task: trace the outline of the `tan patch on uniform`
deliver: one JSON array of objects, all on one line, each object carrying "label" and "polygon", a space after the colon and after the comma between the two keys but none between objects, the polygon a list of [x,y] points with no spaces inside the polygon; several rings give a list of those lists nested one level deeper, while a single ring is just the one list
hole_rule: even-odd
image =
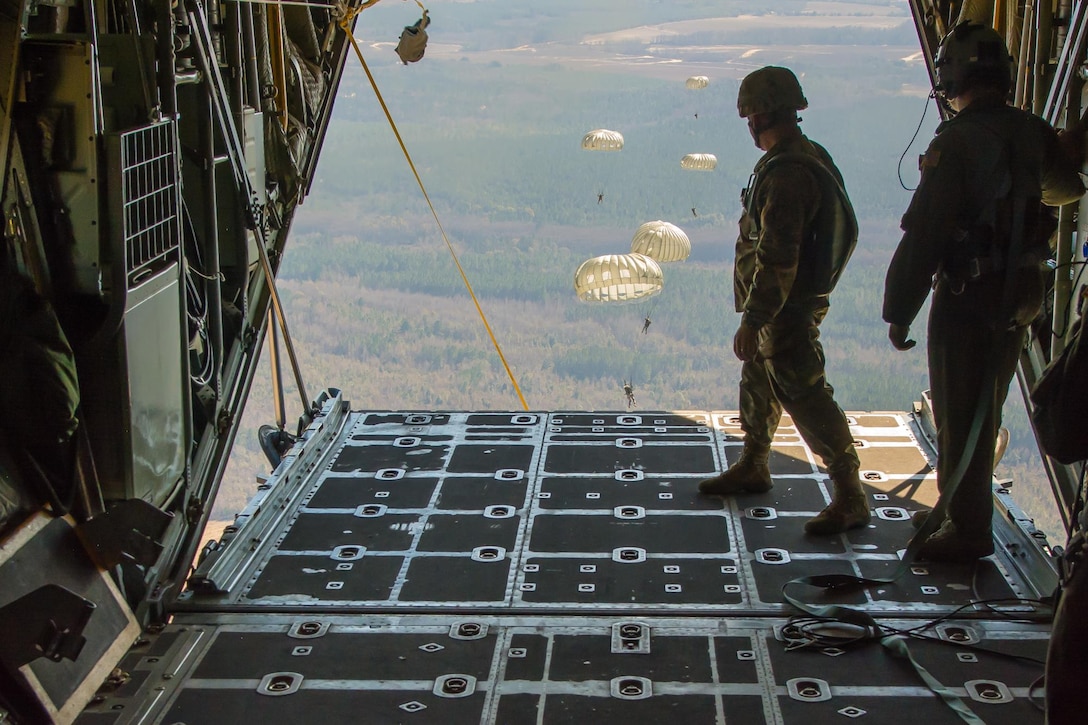
[{"label": "tan patch on uniform", "polygon": [[926,168],[934,168],[938,165],[941,153],[940,150],[930,150],[925,154],[924,154],[919,157],[919,169],[920,171]]}]

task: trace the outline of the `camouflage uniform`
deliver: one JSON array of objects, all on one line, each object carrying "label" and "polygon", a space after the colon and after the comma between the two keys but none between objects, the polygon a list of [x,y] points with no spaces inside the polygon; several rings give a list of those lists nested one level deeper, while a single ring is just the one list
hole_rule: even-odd
[{"label": "camouflage uniform", "polygon": [[[1081,197],[1084,189],[1076,170],[1061,151],[1056,132],[1041,119],[997,101],[976,102],[940,126],[922,161],[922,178],[901,224],[905,233],[888,269],[882,318],[893,325],[910,326],[932,288],[934,292],[928,327],[928,357],[931,391],[938,434],[938,486],[942,488],[964,453],[977,407],[984,401],[989,408],[968,467],[948,507],[948,519],[962,541],[977,543],[980,555],[992,549],[991,529],[994,450],[1003,405],[1029,325],[1039,313],[1045,291],[1041,261],[1048,256],[1049,216],[1038,204],[1059,205]],[[1018,189],[1025,211],[1020,255],[1013,262],[1010,299],[1005,300],[1006,257],[1012,234],[1012,188]],[[989,365],[996,374],[983,381]]]},{"label": "camouflage uniform", "polygon": [[784,158],[761,174],[770,161],[780,155],[806,154],[817,158],[842,184],[842,177],[827,151],[800,134],[779,143],[756,164],[755,175],[761,178],[741,218],[734,270],[735,304],[743,323],[759,331],[759,359],[742,364],[740,388],[740,414],[746,448],[757,453],[768,451],[784,407],[808,445],[822,459],[832,475],[857,472],[859,462],[845,416],[833,398],[833,389],[825,379],[825,360],[818,329],[829,308],[825,282],[817,279],[810,271],[821,266],[816,259],[829,253],[811,242],[811,230],[822,204],[829,203],[812,171],[803,164]]}]

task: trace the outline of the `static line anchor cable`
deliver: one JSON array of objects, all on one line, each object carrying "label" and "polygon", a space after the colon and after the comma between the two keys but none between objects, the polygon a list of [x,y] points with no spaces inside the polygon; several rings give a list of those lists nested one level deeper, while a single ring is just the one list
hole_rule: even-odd
[{"label": "static line anchor cable", "polygon": [[365,3],[358,9],[340,7],[341,18],[339,24],[350,42],[358,58],[405,158],[430,210],[438,228],[473,302],[475,307],[524,409],[530,410],[515,377],[489,324],[478,299],[439,218],[426,189],[372,74],[351,29],[352,22],[360,10],[374,3]]},{"label": "static line anchor cable", "polygon": [[261,266],[264,272],[270,296],[271,306],[283,334],[285,346],[302,403],[303,409],[308,415],[312,408],[311,400],[308,396],[303,379],[300,366],[288,328],[286,318],[276,284],[276,278],[273,270],[261,235],[255,234]]}]

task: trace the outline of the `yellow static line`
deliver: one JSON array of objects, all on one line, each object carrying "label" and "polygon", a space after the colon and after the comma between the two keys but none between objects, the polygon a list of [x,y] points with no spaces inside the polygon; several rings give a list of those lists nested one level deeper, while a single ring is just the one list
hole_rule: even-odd
[{"label": "yellow static line", "polygon": [[346,34],[363,68],[412,172],[433,216],[464,283],[511,382],[524,410],[528,411],[529,407],[476,296],[470,282],[444,229],[417,170],[380,91],[351,30],[351,22],[362,8],[346,10],[339,24]]}]

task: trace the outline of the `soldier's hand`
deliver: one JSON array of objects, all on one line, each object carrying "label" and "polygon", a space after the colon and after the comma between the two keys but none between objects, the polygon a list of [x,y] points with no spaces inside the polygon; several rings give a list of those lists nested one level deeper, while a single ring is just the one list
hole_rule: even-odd
[{"label": "soldier's hand", "polygon": [[735,334],[733,345],[735,356],[743,362],[747,362],[755,360],[758,350],[758,330],[742,322]]},{"label": "soldier's hand", "polygon": [[916,341],[909,338],[910,329],[908,325],[902,325],[891,323],[889,327],[888,337],[894,347],[898,350],[903,351],[911,349],[916,345]]}]

